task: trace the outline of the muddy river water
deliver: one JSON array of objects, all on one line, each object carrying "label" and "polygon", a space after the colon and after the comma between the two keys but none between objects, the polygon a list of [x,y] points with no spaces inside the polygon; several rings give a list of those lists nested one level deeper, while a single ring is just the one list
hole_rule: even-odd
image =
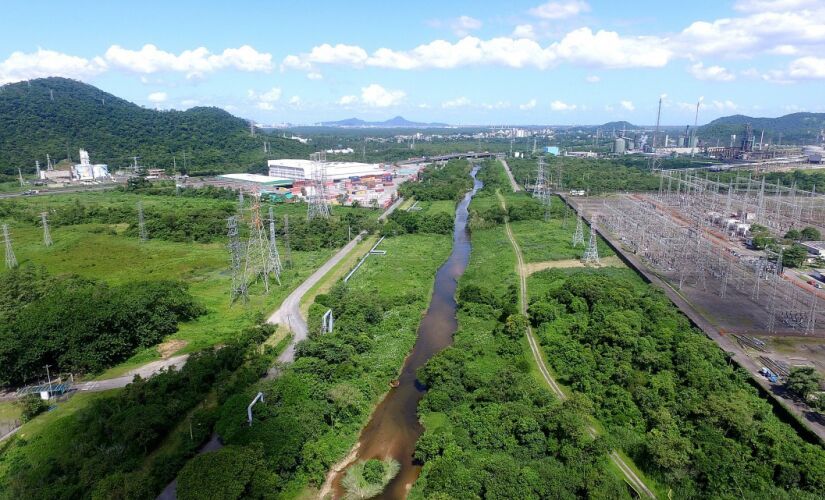
[{"label": "muddy river water", "polygon": [[[406,359],[396,387],[392,388],[373,413],[369,422],[360,435],[357,455],[353,463],[374,458],[392,457],[401,464],[400,471],[378,498],[389,499],[403,499],[420,473],[420,465],[412,461],[416,443],[423,431],[417,416],[418,403],[423,397],[425,390],[416,377],[416,371],[421,367],[435,354],[451,344],[453,335],[457,328],[455,294],[458,280],[468,264],[471,246],[467,225],[468,219],[468,205],[482,183],[475,178],[477,167],[472,172],[474,187],[457,206],[455,220],[452,251],[448,259],[437,271],[430,304],[426,314],[419,325],[417,339],[413,350]],[[340,499],[344,492],[340,486],[342,472],[334,481],[335,496]]]}]

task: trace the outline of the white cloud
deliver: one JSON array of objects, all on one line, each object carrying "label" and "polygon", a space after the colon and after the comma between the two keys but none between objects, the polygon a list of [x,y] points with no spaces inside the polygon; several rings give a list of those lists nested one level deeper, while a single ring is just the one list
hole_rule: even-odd
[{"label": "white cloud", "polygon": [[274,109],[274,105],[273,104],[269,102],[262,101],[255,104],[258,109],[269,111]]},{"label": "white cloud", "polygon": [[470,106],[471,102],[467,97],[462,96],[457,98],[443,102],[441,106],[442,108],[446,109],[464,107]]},{"label": "white cloud", "polygon": [[311,80],[319,80],[323,79],[323,75],[321,73],[317,72],[310,72],[308,73],[307,74],[307,78]]},{"label": "white cloud", "polygon": [[519,105],[519,109],[522,110],[530,110],[535,108],[537,104],[537,100],[535,99],[531,99],[531,100],[525,103]]},{"label": "white cloud", "polygon": [[364,104],[371,107],[389,107],[398,104],[406,95],[406,93],[400,90],[389,90],[377,84],[372,84],[361,89],[361,99]]},{"label": "white cloud", "polygon": [[795,55],[799,53],[799,49],[793,45],[787,44],[781,44],[768,51],[768,53],[776,55]]},{"label": "white cloud", "polygon": [[601,81],[601,78],[598,76],[594,75],[590,75],[585,78],[586,82],[591,83],[597,83]]},{"label": "white cloud", "polygon": [[735,80],[735,75],[727,70],[726,68],[716,65],[705,67],[702,62],[698,62],[690,66],[689,72],[695,77],[700,80],[709,80],[726,82]]},{"label": "white cloud", "polygon": [[470,16],[462,15],[451,22],[450,24],[453,31],[457,36],[465,36],[472,31],[480,29],[483,26],[481,21]]},{"label": "white cloud", "polygon": [[576,109],[578,107],[574,104],[570,104],[563,102],[559,100],[554,100],[556,101],[551,102],[550,107],[553,111],[571,111]]},{"label": "white cloud", "polygon": [[738,0],[734,5],[734,9],[740,11],[751,12],[776,11],[798,9],[816,6],[819,0]]},{"label": "white cloud", "polygon": [[590,7],[587,2],[579,0],[567,0],[565,1],[550,1],[529,10],[530,14],[539,18],[551,20],[563,19],[576,16],[582,13],[590,11]]},{"label": "white cloud", "polygon": [[610,112],[614,111],[615,108],[612,105],[608,104],[604,106],[605,111]]},{"label": "white cloud", "polygon": [[550,68],[560,62],[610,68],[663,67],[674,54],[661,39],[654,37],[622,37],[616,32],[600,30],[594,33],[590,28],[580,28],[566,34],[562,39],[544,47],[534,40],[523,38],[500,37],[484,40],[469,35],[454,43],[443,40],[436,40],[405,51],[381,48],[368,55],[365,50],[357,46],[324,44],[313,48],[309,53],[298,56],[290,55],[283,60],[282,66],[310,71],[317,64],[336,64],[354,67],[373,67],[409,70],[426,68],[449,69],[466,66],[492,65],[514,68],[532,67],[542,69]]},{"label": "white cloud", "polygon": [[300,106],[301,102],[302,102],[300,97],[296,95],[291,97],[289,101],[289,105],[296,106]]},{"label": "white cloud", "polygon": [[185,99],[180,102],[181,106],[185,108],[189,108],[195,106],[199,104],[199,101],[194,99]]},{"label": "white cloud", "polygon": [[4,61],[0,62],[0,84],[12,83],[30,79],[54,76],[58,76],[83,80],[93,77],[105,71],[107,67],[106,62],[98,57],[91,59],[82,58],[50,50],[39,49],[33,53],[14,52]]},{"label": "white cloud", "polygon": [[513,38],[517,38],[536,39],[536,34],[533,25],[529,24],[518,24],[514,29],[511,36]]},{"label": "white cloud", "polygon": [[358,100],[357,96],[353,95],[346,95],[341,97],[338,101],[339,106],[340,105],[345,106],[353,104]]},{"label": "white cloud", "polygon": [[814,57],[802,57],[791,62],[787,72],[790,77],[796,79],[825,79],[825,58]]},{"label": "white cloud", "polygon": [[253,100],[257,100],[263,102],[273,103],[279,100],[282,94],[282,90],[278,87],[274,87],[267,91],[262,93],[258,93],[255,91],[250,89],[247,93],[249,99]]},{"label": "white cloud", "polygon": [[229,48],[218,54],[213,54],[203,46],[190,50],[185,50],[178,55],[164,51],[151,44],[146,44],[139,50],[132,50],[123,48],[118,45],[111,46],[105,53],[105,59],[111,67],[138,73],[149,74],[164,71],[168,71],[185,73],[189,77],[200,77],[208,73],[225,69],[232,69],[249,72],[267,72],[272,69],[271,54],[259,52],[247,44],[238,48]]},{"label": "white cloud", "polygon": [[482,103],[481,108],[489,110],[493,110],[508,109],[511,105],[509,101],[499,101],[495,103]]},{"label": "white cloud", "polygon": [[150,102],[156,103],[161,103],[166,101],[168,97],[166,92],[154,92],[149,94],[147,98]]},{"label": "white cloud", "polygon": [[631,111],[631,112],[635,110],[635,107],[633,102],[628,100],[621,100],[620,103],[621,108],[627,111]]}]

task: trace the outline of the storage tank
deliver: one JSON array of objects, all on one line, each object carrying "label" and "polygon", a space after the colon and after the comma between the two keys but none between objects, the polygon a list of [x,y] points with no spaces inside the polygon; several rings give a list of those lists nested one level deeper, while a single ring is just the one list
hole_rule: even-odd
[{"label": "storage tank", "polygon": [[625,143],[624,139],[620,138],[615,138],[614,143],[613,152],[617,154],[624,154],[625,150]]}]

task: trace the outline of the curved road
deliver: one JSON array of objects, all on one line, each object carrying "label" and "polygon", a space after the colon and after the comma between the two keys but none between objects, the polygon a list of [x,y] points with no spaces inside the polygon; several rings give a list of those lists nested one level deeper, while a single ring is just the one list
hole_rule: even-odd
[{"label": "curved road", "polygon": [[[551,375],[545,364],[531,326],[528,321],[527,330],[527,338],[532,354],[544,380],[559,400],[563,401],[567,399],[567,395],[562,390],[560,386]],[[516,254],[520,286],[520,292],[519,309],[522,314],[527,315],[527,274],[521,250],[513,234],[508,219],[505,223],[506,234]],[[616,451],[611,451],[609,455],[611,460],[620,470],[631,487],[639,494],[648,498],[657,498],[641,479]],[[595,438],[598,433],[594,427],[588,425],[588,433]],[[496,192],[502,207],[506,210],[506,203],[503,196],[498,192]]]}]

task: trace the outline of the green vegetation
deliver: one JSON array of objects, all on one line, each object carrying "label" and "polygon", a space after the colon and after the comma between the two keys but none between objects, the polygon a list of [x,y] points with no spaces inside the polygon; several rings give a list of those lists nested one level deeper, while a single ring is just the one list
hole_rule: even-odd
[{"label": "green vegetation", "polygon": [[[346,285],[339,283],[326,294],[319,294],[310,309],[309,324],[313,325],[327,308],[333,308],[335,328],[332,334],[318,335],[313,332],[308,340],[299,344],[295,362],[282,368],[281,374],[276,380],[264,381],[228,399],[221,409],[216,428],[226,444],[243,448],[239,453],[251,453],[247,448],[258,446],[262,448],[267,470],[277,475],[278,480],[269,493],[283,497],[294,497],[308,487],[320,487],[330,466],[347,454],[369,417],[371,410],[389,388],[389,382],[396,378],[405,357],[413,346],[421,313],[427,306],[436,268],[446,257],[450,248],[448,236],[417,234],[388,238],[381,244],[387,255],[370,257]],[[202,492],[213,492],[209,467],[200,468],[194,461],[188,474],[201,479],[198,484],[188,483]],[[264,402],[256,404],[253,426],[247,426],[246,407],[258,390],[265,393]],[[206,498],[186,489],[181,481],[178,492],[188,498]],[[214,479],[217,488],[228,481],[227,472]]]},{"label": "green vegetation", "polygon": [[809,113],[801,112],[774,118],[749,117],[742,115],[736,115],[719,118],[714,120],[700,128],[699,135],[702,139],[708,141],[720,138],[724,144],[734,133],[740,138],[744,132],[745,125],[750,123],[755,131],[765,130],[765,141],[776,144],[780,139],[784,144],[795,143],[811,144],[815,139],[820,129],[825,127],[825,113]]},{"label": "green vegetation", "polygon": [[530,289],[535,291],[530,306],[531,321],[536,325],[547,359],[568,386],[592,400],[596,415],[618,446],[625,450],[644,471],[673,489],[676,497],[728,497],[813,498],[825,494],[825,452],[820,448],[806,443],[788,426],[777,419],[770,406],[746,381],[747,374],[731,366],[722,350],[689,324],[686,318],[660,293],[653,290],[628,270],[607,269],[582,271],[546,270],[531,277]]},{"label": "green vegetation", "polygon": [[[36,433],[14,438],[0,456],[0,494],[4,498],[58,499],[67,498],[146,498],[155,496],[210,435],[216,412],[208,406],[198,407],[211,393],[220,403],[258,379],[274,355],[272,350],[261,352],[258,346],[273,333],[273,326],[261,326],[241,331],[232,342],[216,350],[205,350],[192,355],[180,371],[166,371],[146,380],[137,379],[121,391],[98,397],[76,411],[53,419]],[[188,422],[186,426],[177,425],[182,416]]]},{"label": "green vegetation", "polygon": [[395,460],[389,458],[383,461],[375,459],[357,463],[349,467],[345,476],[342,481],[342,485],[346,491],[345,499],[358,500],[365,500],[377,496],[385,487],[398,473],[400,469],[400,464]]},{"label": "green vegetation", "polygon": [[[265,167],[265,156],[262,145],[264,140],[268,141],[274,157],[304,157],[312,151],[300,142],[262,134],[250,138],[248,122],[217,108],[196,107],[185,111],[161,111],[143,108],[86,84],[62,78],[46,78],[5,85],[0,96],[0,114],[3,118],[3,125],[0,129],[0,172],[10,176],[16,175],[18,166],[25,172],[34,172],[34,159],[39,158],[44,165],[46,152],[55,160],[66,158],[67,151],[74,156],[80,148],[89,150],[93,162],[109,164],[112,171],[131,165],[133,156],[140,156],[144,166],[172,169],[174,156],[179,171],[191,175],[201,175],[231,171],[259,171]],[[185,170],[183,159],[184,152],[187,160]],[[51,101],[50,89],[55,97]]]},{"label": "green vegetation", "polygon": [[474,184],[469,176],[470,168],[469,163],[465,160],[451,160],[442,167],[427,167],[420,175],[420,181],[407,181],[399,187],[399,195],[423,201],[444,200],[451,200],[457,203]]},{"label": "green vegetation", "polygon": [[[658,190],[660,182],[659,176],[649,173],[647,163],[634,163],[628,167],[627,160],[585,159],[548,156],[546,160],[545,166],[548,177],[557,178],[559,165],[561,165],[563,186],[565,190],[576,189],[586,190],[590,194],[596,194],[615,191],[645,191]],[[530,185],[535,182],[537,169],[537,159],[509,159],[508,163],[517,182],[522,186]]]},{"label": "green vegetation", "polygon": [[261,444],[242,447],[229,445],[217,451],[204,453],[196,456],[185,465],[178,476],[177,498],[184,500],[212,499],[233,500],[244,498],[268,498],[278,486],[278,476],[268,470]]},{"label": "green vegetation", "polygon": [[[585,398],[574,397],[562,403],[534,378],[524,343],[526,320],[517,314],[515,258],[502,226],[494,228],[473,230],[471,261],[459,284],[459,328],[454,337],[454,344],[433,357],[419,372],[419,377],[429,388],[418,409],[426,431],[417,443],[416,458],[425,464],[409,498],[571,498],[576,497],[627,498],[625,486],[617,475],[611,474],[608,456],[609,448],[604,438],[592,439],[588,433],[588,413],[590,404]],[[481,193],[476,197],[483,206],[485,196],[496,198],[494,193]]]},{"label": "green vegetation", "polygon": [[0,386],[21,384],[42,377],[43,366],[49,364],[55,373],[66,372],[85,373],[98,372],[128,358],[139,348],[153,346],[166,336],[177,331],[179,322],[190,320],[206,312],[197,304],[182,283],[169,281],[131,282],[113,288],[100,281],[71,276],[59,277],[48,275],[43,269],[27,266],[0,274]]},{"label": "green vegetation", "polygon": [[48,404],[43,400],[41,398],[39,394],[28,394],[14,403],[20,408],[20,418],[23,423],[28,422],[38,415],[48,410]]}]

